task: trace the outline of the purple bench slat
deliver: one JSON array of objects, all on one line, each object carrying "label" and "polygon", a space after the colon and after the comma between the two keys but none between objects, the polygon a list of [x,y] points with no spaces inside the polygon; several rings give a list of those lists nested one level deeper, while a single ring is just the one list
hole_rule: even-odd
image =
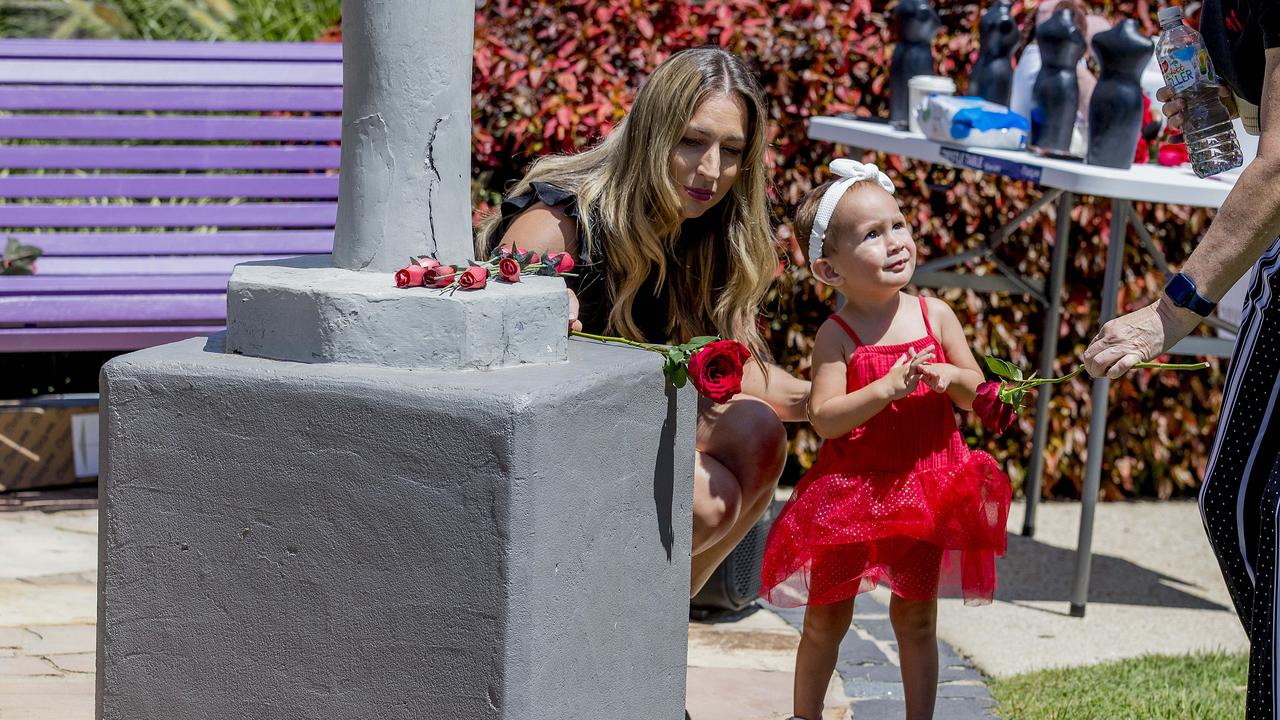
[{"label": "purple bench slat", "polygon": [[229,275],[225,273],[211,274],[158,275],[130,276],[43,276],[0,276],[0,296],[30,295],[88,294],[156,293],[226,292]]},{"label": "purple bench slat", "polygon": [[189,227],[204,226],[239,227],[332,227],[336,220],[337,202],[283,202],[268,203],[161,205],[46,205],[42,204],[0,205],[0,227],[24,228],[151,227]]},{"label": "purple bench slat", "polygon": [[131,58],[196,60],[203,59],[326,61],[342,61],[342,47],[340,43],[302,42],[233,42],[90,40],[7,39],[0,41],[0,58]]},{"label": "purple bench slat", "polygon": [[[0,204],[0,237],[13,236],[44,249],[36,276],[0,278],[0,326],[0,346],[0,352],[134,349],[222,330],[226,307],[226,283],[235,264],[332,251],[341,132],[342,68],[340,44],[317,44],[0,40],[0,110],[20,114],[0,117],[0,140],[102,141],[96,144],[0,144],[0,167],[16,172],[0,178],[0,197],[38,202]],[[134,205],[49,204],[42,199],[130,198],[144,201]],[[61,228],[154,228],[168,231],[58,232]],[[200,204],[151,204],[151,198],[202,200]],[[172,231],[172,227],[246,228],[216,232]],[[279,112],[330,113],[326,116],[278,117]],[[206,202],[230,198],[281,202]],[[144,171],[140,174],[95,174],[91,171]],[[194,113],[248,113],[240,116],[198,115]],[[231,169],[245,174],[201,173]],[[193,171],[174,175],[145,171]]]},{"label": "purple bench slat", "polygon": [[226,295],[216,293],[172,294],[102,295],[66,295],[35,297],[0,297],[0,324],[20,325],[35,324],[127,323],[140,324],[152,319],[169,324],[178,321],[212,323],[225,322]]},{"label": "purple bench slat", "polygon": [[162,87],[44,86],[10,85],[0,87],[0,110],[63,110],[188,111],[287,111],[340,112],[342,108],[342,89],[332,87],[300,88],[267,88],[182,86]]},{"label": "purple bench slat", "polygon": [[0,167],[12,169],[51,169],[74,170],[106,169],[161,170],[197,169],[202,170],[310,170],[337,169],[341,150],[335,146],[270,146],[252,147],[185,145],[150,146],[84,145],[74,146],[20,145],[16,146],[0,146]]},{"label": "purple bench slat", "polygon": [[293,174],[227,175],[188,175],[166,174],[138,175],[81,175],[71,174],[11,175],[0,178],[0,198],[188,198],[228,198],[335,199],[338,192],[338,176],[333,174]]},{"label": "purple bench slat", "polygon": [[341,120],[336,117],[278,117],[152,116],[130,115],[102,116],[40,115],[0,116],[0,138],[17,139],[89,139],[122,140],[144,139],[150,141],[185,140],[308,141],[336,142],[341,140]]},{"label": "purple bench slat", "polygon": [[70,83],[83,84],[88,78],[98,85],[236,85],[259,86],[342,86],[342,65],[337,62],[311,62],[131,60],[29,59],[7,59],[0,63],[0,83],[49,84]]},{"label": "purple bench slat", "polygon": [[163,344],[198,336],[204,336],[226,329],[220,325],[187,325],[183,326],[111,326],[66,328],[60,327],[38,328],[0,328],[0,353],[32,352],[103,351],[131,350]]},{"label": "purple bench slat", "polygon": [[333,230],[324,230],[238,231],[210,233],[179,232],[27,233],[4,233],[2,237],[15,237],[24,243],[36,245],[44,251],[44,258],[39,261],[41,272],[50,258],[61,256],[86,256],[213,255],[276,255],[329,253],[332,249]]},{"label": "purple bench slat", "polygon": [[174,274],[179,275],[202,274],[230,274],[235,265],[248,262],[277,259],[280,255],[206,255],[202,256],[155,256],[55,257],[39,259],[37,276],[132,276]]}]

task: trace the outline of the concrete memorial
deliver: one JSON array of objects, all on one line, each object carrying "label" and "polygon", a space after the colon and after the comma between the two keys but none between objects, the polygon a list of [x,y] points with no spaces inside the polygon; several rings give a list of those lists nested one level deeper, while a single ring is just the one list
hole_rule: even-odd
[{"label": "concrete memorial", "polygon": [[465,719],[679,718],[683,708],[695,403],[693,389],[672,390],[651,353],[566,339],[567,301],[562,279],[538,277],[473,293],[397,292],[390,274],[411,255],[430,253],[455,262],[470,254],[469,163],[471,43],[475,3],[458,0],[344,1],[345,87],[339,216],[331,265],[297,260],[239,266],[228,284],[228,332],[131,353],[109,362],[102,372],[104,447],[99,597],[98,718],[105,720],[313,718]]}]

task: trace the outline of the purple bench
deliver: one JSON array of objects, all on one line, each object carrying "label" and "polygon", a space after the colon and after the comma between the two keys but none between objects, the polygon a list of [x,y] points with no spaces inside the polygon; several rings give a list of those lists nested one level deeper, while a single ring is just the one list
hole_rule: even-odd
[{"label": "purple bench", "polygon": [[43,248],[35,276],[0,276],[0,352],[135,349],[220,330],[225,322],[227,279],[234,264],[246,261],[331,251],[337,204],[342,70],[339,44],[0,40],[0,166],[9,172],[0,178],[0,248],[8,236]]}]

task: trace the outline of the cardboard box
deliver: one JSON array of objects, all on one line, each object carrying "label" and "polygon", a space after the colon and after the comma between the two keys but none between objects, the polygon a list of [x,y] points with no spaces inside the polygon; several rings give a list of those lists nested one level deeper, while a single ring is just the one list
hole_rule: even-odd
[{"label": "cardboard box", "polygon": [[0,401],[0,492],[69,485],[95,480],[97,476],[97,446],[98,412],[96,393],[86,396],[48,396],[19,401]]}]

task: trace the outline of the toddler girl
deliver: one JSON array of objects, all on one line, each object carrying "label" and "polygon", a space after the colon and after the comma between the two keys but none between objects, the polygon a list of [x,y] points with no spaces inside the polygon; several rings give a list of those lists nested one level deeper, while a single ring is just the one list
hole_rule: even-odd
[{"label": "toddler girl", "polygon": [[960,590],[968,604],[990,603],[995,587],[995,558],[1006,551],[1005,526],[1011,495],[1008,479],[988,453],[969,450],[957,429],[953,405],[969,410],[983,376],[953,311],[942,301],[905,293],[915,268],[916,250],[911,232],[893,196],[893,182],[875,166],[841,158],[830,165],[837,178],[813,190],[801,204],[796,217],[798,237],[808,240],[808,260],[814,277],[840,292],[847,302],[818,330],[812,353],[812,391],[808,409],[813,428],[825,440],[817,460],[771,528],[763,565],[763,593],[774,605],[808,605],[796,664],[793,720],[818,720],[840,642],[851,623],[854,596],[885,581],[891,591],[890,616],[898,644],[908,720],[932,718],[937,682],[936,599],[941,591]]}]

